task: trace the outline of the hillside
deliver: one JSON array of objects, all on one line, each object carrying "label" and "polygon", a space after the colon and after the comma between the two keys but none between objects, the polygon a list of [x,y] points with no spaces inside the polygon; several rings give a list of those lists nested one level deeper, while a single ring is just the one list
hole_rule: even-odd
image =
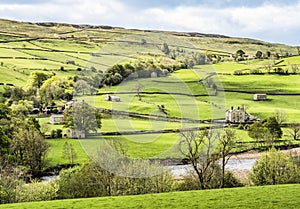
[{"label": "hillside", "polygon": [[[78,25],[54,23],[25,23],[1,19],[0,22],[0,69],[2,74],[0,82],[9,83],[20,86],[24,85],[31,71],[36,70],[41,70],[61,76],[73,75],[78,73],[77,68],[88,69],[91,67],[104,71],[115,64],[122,62],[153,59],[153,56],[162,56],[158,61],[157,58],[154,62],[172,63],[174,61],[164,54],[161,49],[163,43],[167,43],[171,51],[176,50],[184,51],[185,54],[198,53],[215,54],[225,58],[235,54],[237,50],[242,49],[250,56],[254,56],[257,50],[264,52],[298,54],[297,48],[280,44],[274,44],[256,40],[239,38],[232,38],[220,35],[215,35],[196,33],[183,33],[177,32],[155,31],[132,30],[107,26],[98,26]],[[59,70],[63,67],[64,71]]]},{"label": "hillside", "polygon": [[[299,74],[300,58],[298,48],[281,44],[275,44],[262,41],[244,38],[234,38],[221,35],[192,33],[125,29],[120,27],[80,25],[56,23],[26,23],[1,19],[0,24],[1,28],[0,33],[0,91],[7,90],[11,85],[25,87],[32,72],[41,72],[61,78],[68,78],[72,76],[79,76],[87,81],[95,84],[94,93],[74,90],[81,83],[72,84],[70,92],[77,99],[83,99],[94,106],[113,115],[102,120],[102,127],[99,131],[106,140],[119,140],[126,143],[128,147],[128,155],[132,157],[157,157],[161,158],[176,157],[181,157],[176,150],[176,143],[180,137],[178,132],[185,128],[198,129],[211,126],[211,119],[224,119],[226,110],[232,107],[242,106],[247,107],[247,112],[262,119],[269,117],[277,111],[281,111],[287,115],[287,122],[299,122],[300,110],[296,107],[300,101]],[[117,64],[129,67],[122,71],[127,77],[118,85],[114,85],[107,77],[116,74],[111,68]],[[50,155],[56,163],[66,162],[59,157],[63,145],[58,141],[51,141],[53,148]],[[251,149],[253,142],[245,130],[238,130],[239,142],[247,144]],[[99,146],[95,136],[78,144],[88,149]],[[254,101],[252,96],[256,93],[265,93],[269,95],[267,101]],[[115,94],[120,96],[121,102],[115,102],[105,101],[105,94]],[[290,141],[290,134],[288,128],[283,128],[282,144]],[[238,50],[242,50],[245,54],[242,60],[235,59]],[[47,133],[59,128],[65,130],[62,125],[51,125]],[[63,105],[65,101],[60,98],[50,102]],[[49,124],[49,118],[42,118],[40,124]],[[79,148],[78,152],[82,153],[82,159],[86,159],[86,153]],[[257,58],[257,51],[262,52],[263,57]],[[151,78],[149,72],[159,76]],[[101,84],[103,78],[107,83]],[[98,89],[99,85],[103,88]]]},{"label": "hillside", "polygon": [[120,208],[124,209],[145,208],[150,209],[155,208],[174,209],[191,208],[189,209],[204,208],[256,208],[287,208],[297,208],[300,204],[299,200],[300,196],[299,191],[300,185],[280,185],[276,186],[250,187],[216,190],[215,190],[180,192],[157,194],[130,196],[94,198],[52,201],[42,202],[24,203],[5,205],[0,205],[0,209],[13,209],[20,208],[24,209],[55,208],[71,208],[75,209],[88,208],[92,209],[101,208],[109,209]]}]

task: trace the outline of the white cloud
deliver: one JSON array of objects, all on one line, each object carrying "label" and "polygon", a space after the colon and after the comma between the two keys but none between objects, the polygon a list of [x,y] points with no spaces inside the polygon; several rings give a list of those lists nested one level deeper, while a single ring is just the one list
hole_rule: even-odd
[{"label": "white cloud", "polygon": [[179,6],[172,8],[158,8],[139,9],[126,4],[119,0],[53,0],[46,3],[34,4],[0,4],[0,17],[29,21],[52,21],[76,23],[102,24],[127,27],[132,28],[195,31],[207,33],[215,33],[236,36],[264,37],[264,34],[271,34],[275,37],[285,31],[288,35],[290,31],[300,31],[300,12],[300,1],[293,5],[278,5],[266,4],[256,7],[241,7],[211,8],[208,6]]},{"label": "white cloud", "polygon": [[100,23],[105,21],[109,22],[109,21],[117,18],[119,13],[123,13],[125,8],[123,4],[117,1],[113,0],[54,0],[39,4],[5,4],[1,5],[0,9],[0,13],[1,17],[7,18],[20,19],[24,19],[30,21],[61,21],[73,23]]},{"label": "white cloud", "polygon": [[147,10],[147,13],[155,17],[156,21],[161,21],[165,24],[168,24],[174,27],[184,28],[186,30],[216,33],[239,34],[246,34],[257,33],[272,30],[278,31],[300,28],[300,22],[298,21],[300,18],[300,2],[296,5],[282,7],[282,6],[267,5],[253,8],[240,7],[226,8],[225,9],[196,7],[178,7],[173,10],[153,9]]}]

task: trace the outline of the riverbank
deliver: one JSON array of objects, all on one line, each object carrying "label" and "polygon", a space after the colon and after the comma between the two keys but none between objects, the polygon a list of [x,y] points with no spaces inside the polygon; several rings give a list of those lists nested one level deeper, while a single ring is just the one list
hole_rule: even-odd
[{"label": "riverbank", "polygon": [[[265,151],[263,152],[259,152],[255,150],[254,150],[243,153],[236,154],[231,156],[225,168],[230,171],[239,179],[246,185],[250,185],[251,183],[249,179],[249,177],[252,167],[256,161],[260,159],[260,157],[266,153]],[[173,165],[164,166],[171,171],[174,176],[175,179],[180,180],[182,179],[184,175],[186,175],[192,171],[194,170],[190,164],[178,165],[173,164]],[[281,150],[283,153],[294,156],[300,156],[300,148],[293,148],[291,149],[285,150]],[[175,161],[171,161],[169,162],[173,162]]]}]

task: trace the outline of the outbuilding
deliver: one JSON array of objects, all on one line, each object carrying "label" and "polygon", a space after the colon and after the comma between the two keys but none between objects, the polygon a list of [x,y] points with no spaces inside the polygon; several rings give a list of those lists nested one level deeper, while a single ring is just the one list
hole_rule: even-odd
[{"label": "outbuilding", "polygon": [[112,94],[107,94],[105,97],[105,101],[120,102],[121,101],[120,97],[117,96]]},{"label": "outbuilding", "polygon": [[86,138],[86,134],[84,130],[79,130],[72,128],[67,128],[66,133],[66,137],[69,138],[74,138],[81,139]]},{"label": "outbuilding", "polygon": [[254,101],[263,101],[267,100],[267,94],[263,93],[257,93],[259,94],[254,94]]},{"label": "outbuilding", "polygon": [[52,114],[50,117],[50,124],[58,124],[62,123],[64,116],[65,115],[59,114]]}]

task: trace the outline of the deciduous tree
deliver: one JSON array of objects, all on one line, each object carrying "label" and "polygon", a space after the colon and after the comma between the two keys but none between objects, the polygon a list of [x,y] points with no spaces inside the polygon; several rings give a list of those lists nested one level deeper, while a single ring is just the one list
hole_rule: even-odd
[{"label": "deciduous tree", "polygon": [[70,164],[74,164],[74,163],[77,158],[77,154],[74,148],[72,143],[65,142],[63,147],[63,151],[62,155],[63,159],[67,159],[68,160]]},{"label": "deciduous tree", "polygon": [[199,188],[204,189],[210,188],[210,183],[214,175],[215,169],[218,166],[216,162],[219,157],[219,155],[215,153],[215,148],[216,144],[215,140],[213,136],[213,132],[208,130],[203,130],[198,132],[196,131],[183,132],[180,134],[182,139],[179,144],[179,150],[191,163],[194,170],[195,171],[199,181]]},{"label": "deciduous tree", "polygon": [[234,130],[230,129],[225,129],[223,133],[218,133],[217,137],[219,145],[218,147],[218,151],[220,155],[221,159],[221,163],[222,175],[221,183],[220,187],[223,188],[225,184],[225,167],[227,164],[231,156],[230,154],[236,143],[236,137],[237,139],[236,133]]},{"label": "deciduous tree", "polygon": [[289,133],[293,138],[294,140],[298,140],[298,139],[300,135],[300,123],[294,122],[293,122],[288,125],[289,129]]},{"label": "deciduous tree", "polygon": [[64,119],[65,127],[69,127],[74,128],[77,130],[84,131],[88,133],[92,131],[96,133],[99,128],[101,128],[101,115],[99,111],[95,108],[83,101],[76,101],[72,107],[64,111]]}]

